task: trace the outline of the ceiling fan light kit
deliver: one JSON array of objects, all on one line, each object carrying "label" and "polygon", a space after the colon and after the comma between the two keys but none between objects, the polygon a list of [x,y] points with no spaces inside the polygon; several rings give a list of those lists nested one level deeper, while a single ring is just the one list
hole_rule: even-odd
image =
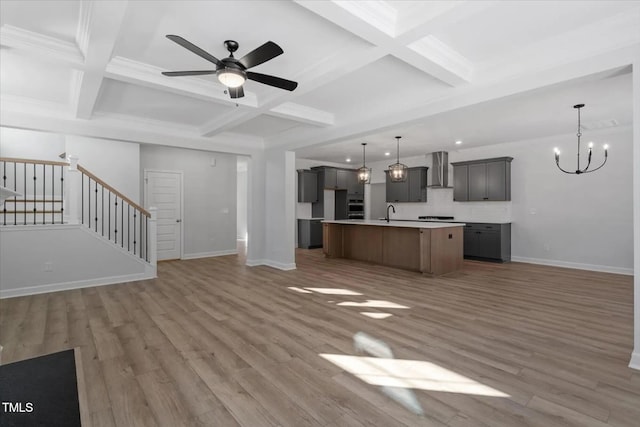
[{"label": "ceiling fan light kit", "polygon": [[290,91],[296,90],[297,82],[274,76],[253,72],[247,70],[270,60],[280,55],[284,52],[276,43],[269,41],[239,59],[234,58],[233,53],[238,49],[239,45],[235,40],[226,40],[224,44],[230,56],[221,60],[181,37],[176,35],[166,35],[167,38],[187,49],[206,60],[216,65],[216,70],[173,71],[169,72],[162,72],[163,75],[171,77],[216,74],[220,82],[227,87],[231,98],[239,98],[244,96],[243,84],[249,79],[263,84]]},{"label": "ceiling fan light kit", "polygon": [[555,161],[558,168],[564,173],[580,175],[580,174],[594,172],[603,167],[607,161],[608,155],[608,144],[604,144],[604,160],[596,169],[588,170],[591,164],[593,144],[591,141],[588,145],[588,157],[587,164],[582,170],[580,167],[580,148],[581,142],[580,140],[582,135],[581,130],[581,120],[580,109],[586,105],[584,104],[577,104],[572,107],[578,110],[578,118],[577,141],[577,166],[575,171],[569,171],[562,168],[559,163],[560,159],[560,151],[558,148],[554,148],[555,154]]},{"label": "ceiling fan light kit", "polygon": [[402,136],[396,136],[397,144],[397,163],[390,165],[388,170],[390,179],[393,182],[402,182],[406,181],[408,173],[408,168],[406,165],[399,163],[399,141]]}]

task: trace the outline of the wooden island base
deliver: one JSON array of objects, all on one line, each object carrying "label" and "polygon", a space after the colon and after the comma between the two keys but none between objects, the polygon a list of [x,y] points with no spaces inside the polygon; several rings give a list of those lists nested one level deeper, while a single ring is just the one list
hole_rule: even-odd
[{"label": "wooden island base", "polygon": [[345,221],[323,222],[323,251],[326,257],[347,258],[415,271],[436,276],[457,271],[463,266],[463,226],[457,224],[449,226],[438,224],[431,226],[424,224],[418,227],[388,225],[384,223],[379,225],[369,222],[363,222],[350,224]]}]

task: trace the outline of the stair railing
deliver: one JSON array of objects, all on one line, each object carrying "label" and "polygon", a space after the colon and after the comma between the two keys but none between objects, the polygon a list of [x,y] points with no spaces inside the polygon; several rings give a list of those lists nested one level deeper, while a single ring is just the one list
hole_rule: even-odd
[{"label": "stair railing", "polygon": [[13,158],[0,158],[0,163],[2,175],[2,187],[11,190],[22,195],[7,198],[2,206],[2,215],[1,219],[2,225],[59,224],[63,223],[64,207],[63,203],[65,188],[65,169],[69,164],[65,162],[36,160]]}]

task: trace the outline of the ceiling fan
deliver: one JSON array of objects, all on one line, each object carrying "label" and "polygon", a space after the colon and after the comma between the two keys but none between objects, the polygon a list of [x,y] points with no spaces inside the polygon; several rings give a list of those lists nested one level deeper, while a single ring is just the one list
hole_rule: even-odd
[{"label": "ceiling fan", "polygon": [[226,86],[231,98],[239,98],[244,96],[243,85],[246,80],[253,80],[271,86],[291,91],[297,87],[297,82],[269,75],[253,72],[247,70],[279,56],[284,51],[275,43],[270,40],[239,59],[234,58],[233,54],[240,45],[234,40],[227,40],[223,43],[231,56],[220,60],[180,36],[174,35],[166,35],[167,38],[217,66],[215,70],[185,71],[178,71],[162,72],[163,75],[172,77],[181,76],[216,74],[220,82]]}]

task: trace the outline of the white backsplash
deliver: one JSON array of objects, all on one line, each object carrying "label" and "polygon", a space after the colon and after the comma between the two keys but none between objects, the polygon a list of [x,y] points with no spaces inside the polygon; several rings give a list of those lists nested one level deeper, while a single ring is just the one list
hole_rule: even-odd
[{"label": "white backsplash", "polygon": [[453,216],[455,221],[470,222],[493,222],[497,223],[506,222],[511,222],[512,214],[512,202],[453,202],[453,189],[437,189],[427,188],[427,203],[393,203],[396,210],[395,214],[391,213],[391,218],[404,219],[416,219],[420,216]]}]

